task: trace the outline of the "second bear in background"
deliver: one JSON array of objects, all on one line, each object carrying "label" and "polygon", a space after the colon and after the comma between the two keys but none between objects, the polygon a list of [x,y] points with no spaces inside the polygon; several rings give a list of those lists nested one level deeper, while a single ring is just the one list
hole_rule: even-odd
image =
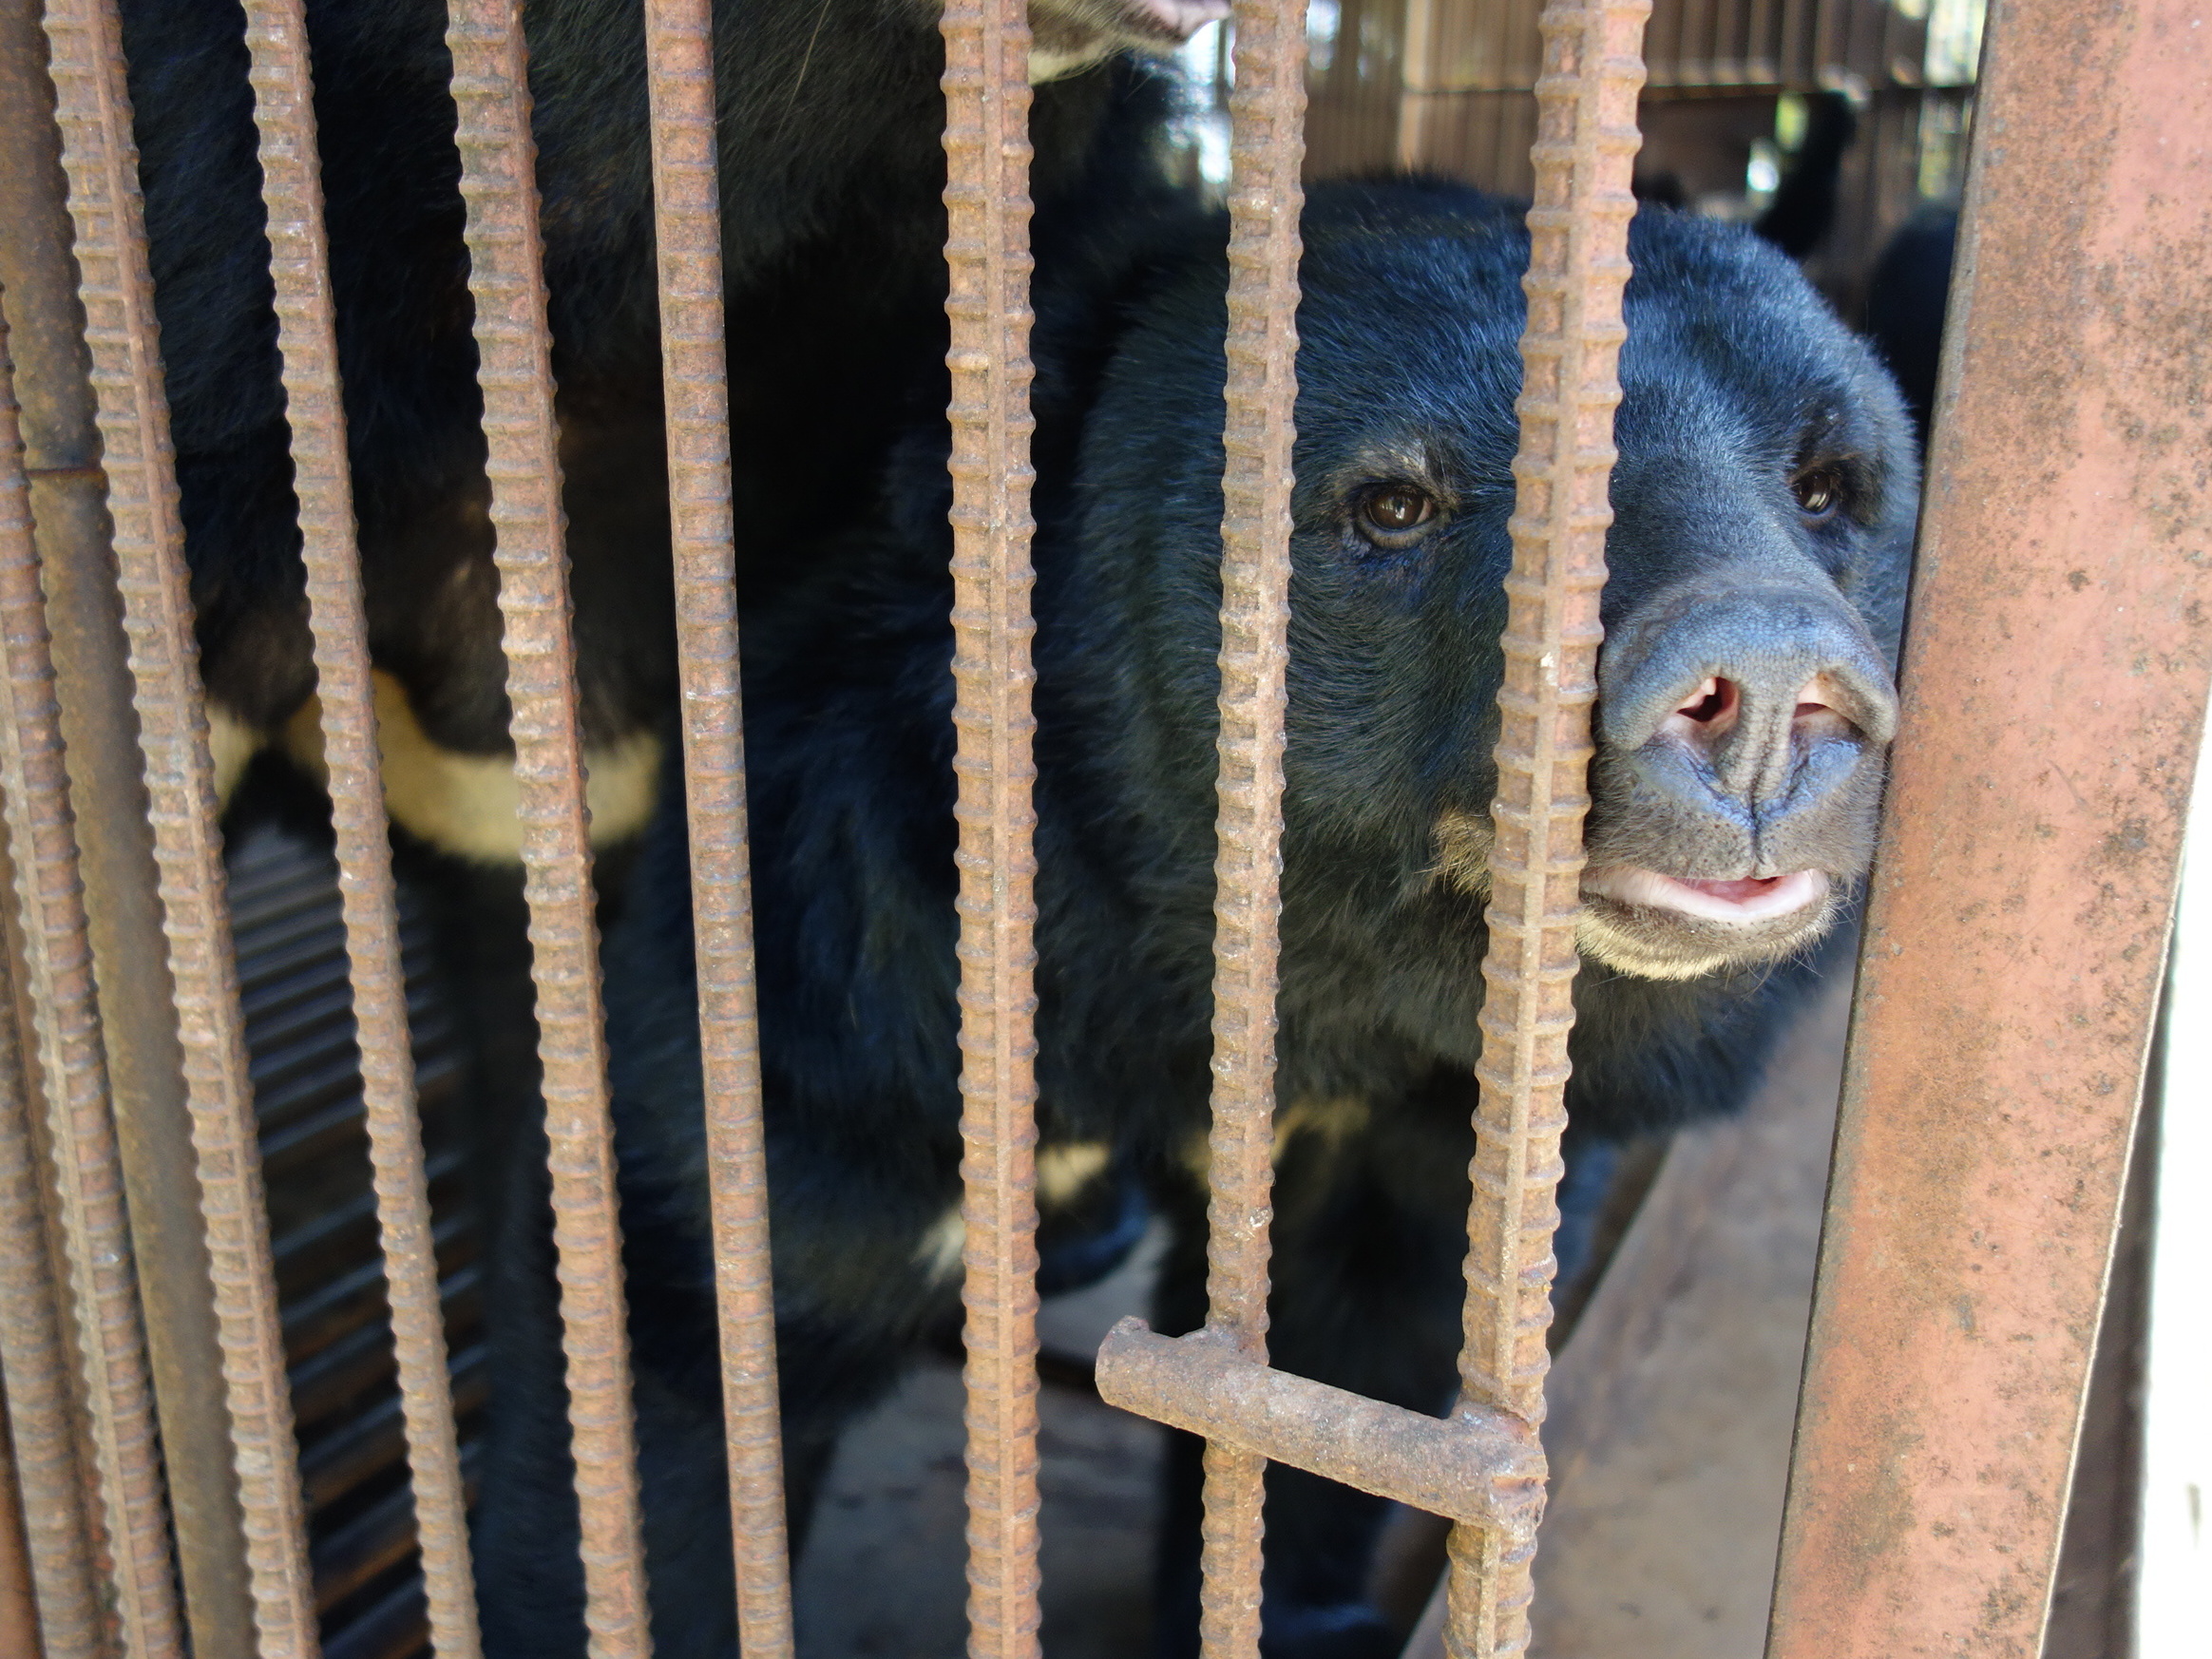
[{"label": "second bear in background", "polygon": [[[362,571],[393,818],[443,849],[498,863],[520,856],[462,195],[443,0],[313,0],[305,14]],[[937,7],[909,0],[717,0],[715,10],[734,476],[744,582],[764,589],[804,574],[805,553],[868,508],[888,445],[934,383],[944,352],[942,54]],[[314,682],[242,16],[236,0],[123,0],[122,10],[170,415],[219,791],[225,796],[251,753],[275,739],[315,767]],[[524,9],[583,733],[590,751],[596,838],[615,841],[639,829],[652,803],[659,722],[676,695],[643,21],[635,0],[543,0]],[[1169,90],[1131,48],[1168,49],[1226,0],[1037,0],[1039,87],[1032,124],[1040,251],[1100,216],[1143,210],[1166,192],[1156,153]]]}]

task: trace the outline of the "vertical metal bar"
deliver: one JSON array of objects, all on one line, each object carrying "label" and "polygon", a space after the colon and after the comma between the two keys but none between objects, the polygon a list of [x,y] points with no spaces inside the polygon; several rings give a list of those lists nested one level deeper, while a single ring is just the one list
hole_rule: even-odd
[{"label": "vertical metal bar", "polygon": [[[1421,167],[1432,143],[1428,129],[1434,124],[1439,96],[1438,38],[1442,24],[1437,0],[1404,0],[1401,37],[1395,159],[1398,168],[1409,171]],[[1346,51],[1345,60],[1356,67],[1359,54]]]},{"label": "vertical metal bar", "polygon": [[2212,93],[2201,5],[2154,0],[2088,11],[2056,0],[2006,0],[1991,17],[1902,676],[1902,717],[1871,891],[1768,1649],[1778,1659],[2037,1654],[2169,923],[2179,846],[2212,662],[2212,505],[2202,460],[2212,448],[2212,280],[2201,255],[2212,201]]},{"label": "vertical metal bar", "polygon": [[1713,81],[1710,44],[1712,2],[1708,0],[1684,0],[1680,17],[1676,57],[1679,78],[1693,85],[1709,86]]},{"label": "vertical metal bar", "polygon": [[12,345],[26,453],[99,1000],[187,1620],[196,1652],[228,1654],[251,1651],[253,1616],[213,1298],[154,855],[98,430],[51,82],[38,0],[0,0],[0,287],[17,331]]},{"label": "vertical metal bar", "polygon": [[135,1656],[182,1651],[153,1409],[74,838],[5,324],[0,324],[0,802],[4,802],[20,917],[23,966],[33,1009],[54,1182],[89,1424],[105,1560],[124,1650]]},{"label": "vertical metal bar", "polygon": [[[1592,0],[1546,8],[1531,233],[1517,487],[1500,714],[1486,981],[1461,1375],[1463,1398],[1541,1423],[1559,1137],[1564,1126],[1586,789],[1609,501],[1627,252],[1642,33],[1650,0]],[[1535,1540],[1459,1525],[1452,1532],[1446,1643],[1455,1659],[1525,1651]]]},{"label": "vertical metal bar", "polygon": [[[1295,0],[1242,0],[1237,4],[1229,269],[1218,756],[1212,1119],[1210,1141],[1208,1331],[1254,1362],[1267,1361],[1284,734],[1286,701],[1304,110],[1304,7]],[[1211,1441],[1204,1452],[1201,1643],[1206,1659],[1249,1659],[1259,1651],[1264,1458]]]},{"label": "vertical metal bar", "polygon": [[289,1402],[264,1217],[257,1141],[229,933],[207,735],[197,661],[117,13],[111,0],[51,0],[47,22],[99,413],[126,631],[195,1148],[260,1659],[289,1659],[316,1651]]},{"label": "vertical metal bar", "polygon": [[582,1532],[590,1649],[595,1659],[644,1659],[650,1645],[596,923],[576,680],[525,44],[518,0],[452,0],[448,29],[486,431],[528,907],[572,1438]]},{"label": "vertical metal bar", "polygon": [[480,1648],[427,1179],[416,1102],[390,846],[377,769],[377,742],[325,236],[306,28],[302,0],[246,0],[246,28],[285,392],[350,976],[381,1244],[431,1633],[439,1659],[474,1659]]},{"label": "vertical metal bar", "polygon": [[735,589],[711,11],[708,0],[647,0],[645,21],[685,768],[722,1379],[741,1649],[746,1659],[788,1659],[793,1648],[779,1417],[766,1163],[755,1003]]},{"label": "vertical metal bar", "polygon": [[44,1659],[106,1659],[114,1652],[96,1557],[94,1527],[86,1506],[88,1483],[80,1465],[61,1288],[51,1269],[29,1096],[11,985],[0,985],[0,1390],[4,1395]]},{"label": "vertical metal bar", "polygon": [[1790,0],[1780,9],[1777,81],[1785,87],[1802,88],[1817,85],[1813,37],[1818,0]]},{"label": "vertical metal bar", "polygon": [[960,939],[966,1410],[969,1654],[975,1659],[1033,1659],[1039,1652],[1035,1123],[1032,623],[1029,306],[1029,27],[1022,0],[948,0],[944,11],[945,125],[953,560],[953,603]]},{"label": "vertical metal bar", "polygon": [[1852,0],[1814,0],[1811,38],[1813,56],[1808,67],[1809,84],[1816,85],[1821,71],[1849,67],[1846,52]]},{"label": "vertical metal bar", "polygon": [[1743,7],[1739,80],[1748,84],[1762,86],[1776,82],[1780,72],[1779,49],[1776,40],[1777,12],[1787,0],[1739,0]]}]

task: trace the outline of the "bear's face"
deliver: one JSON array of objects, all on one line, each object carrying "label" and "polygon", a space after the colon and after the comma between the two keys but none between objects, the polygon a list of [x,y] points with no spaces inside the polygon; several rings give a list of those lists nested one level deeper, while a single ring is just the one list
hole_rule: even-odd
[{"label": "bear's face", "polygon": [[[1869,860],[1895,702],[1890,673],[1917,492],[1909,428],[1890,380],[1782,257],[1740,232],[1669,214],[1645,214],[1636,228],[1614,467],[1580,947],[1588,957],[1642,978],[1684,979],[1775,959],[1811,944],[1828,927]],[[1408,234],[1384,222],[1309,228],[1301,335],[1287,858],[1293,887],[1388,873],[1402,904],[1427,890],[1447,904],[1486,893],[1505,576],[1510,567],[1524,238],[1503,214],[1443,233]]]}]

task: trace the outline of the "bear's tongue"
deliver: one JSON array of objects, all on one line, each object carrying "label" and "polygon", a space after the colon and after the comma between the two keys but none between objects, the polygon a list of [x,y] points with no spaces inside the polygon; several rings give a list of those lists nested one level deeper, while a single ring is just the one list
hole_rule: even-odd
[{"label": "bear's tongue", "polygon": [[1642,867],[1615,865],[1587,869],[1582,884],[1585,893],[1630,906],[1667,910],[1718,921],[1746,923],[1795,913],[1818,902],[1827,890],[1827,878],[1820,871],[1802,870],[1774,877],[1724,879],[1674,878]]},{"label": "bear's tongue", "polygon": [[1716,880],[1676,878],[1683,887],[1726,902],[1740,903],[1763,896],[1776,889],[1785,878],[1781,877]]}]

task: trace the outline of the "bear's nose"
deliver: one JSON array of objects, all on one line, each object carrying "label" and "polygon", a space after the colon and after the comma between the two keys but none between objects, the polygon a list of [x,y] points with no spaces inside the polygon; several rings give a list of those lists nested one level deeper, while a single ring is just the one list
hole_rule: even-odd
[{"label": "bear's nose", "polygon": [[1845,689],[1836,668],[1823,668],[1791,692],[1784,690],[1790,668],[1782,663],[1779,676],[1766,675],[1766,683],[1744,683],[1726,675],[1706,675],[1658,725],[1652,736],[1678,744],[1692,753],[1735,796],[1753,806],[1785,787],[1797,760],[1821,741],[1864,740],[1868,734],[1843,709],[1862,706],[1867,698]]},{"label": "bear's nose", "polygon": [[1886,664],[1857,613],[1842,599],[1809,582],[1680,588],[1619,628],[1601,663],[1601,740],[1629,770],[1635,793],[1676,813],[1719,815],[1757,831],[1775,820],[1816,811],[1863,757],[1886,745],[1896,731],[1897,704]]}]

